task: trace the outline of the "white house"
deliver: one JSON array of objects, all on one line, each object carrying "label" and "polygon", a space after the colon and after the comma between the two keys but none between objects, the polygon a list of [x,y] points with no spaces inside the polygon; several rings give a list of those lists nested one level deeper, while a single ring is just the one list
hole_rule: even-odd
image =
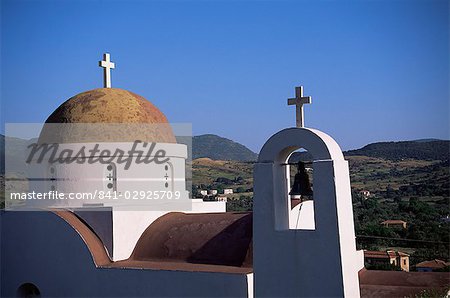
[{"label": "white house", "polygon": [[217,201],[222,202],[227,202],[227,196],[222,195],[218,195],[216,198]]},{"label": "white house", "polygon": [[208,190],[208,195],[217,195],[218,193],[219,192],[215,189],[210,189],[212,190]]}]

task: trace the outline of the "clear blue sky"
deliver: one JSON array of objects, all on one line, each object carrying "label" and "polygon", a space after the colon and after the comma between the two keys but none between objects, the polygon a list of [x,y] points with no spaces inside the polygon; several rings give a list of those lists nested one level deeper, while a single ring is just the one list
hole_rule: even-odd
[{"label": "clear blue sky", "polygon": [[160,108],[172,122],[192,122],[194,134],[213,133],[236,140],[257,151],[272,133],[295,124],[295,108],[286,104],[286,98],[294,96],[294,86],[301,84],[305,86],[305,95],[311,95],[314,103],[305,107],[306,126],[322,130],[336,139],[343,149],[353,149],[374,141],[403,140],[426,138],[449,138],[449,1],[430,0],[358,1],[90,1],[5,1],[1,0],[1,93],[2,131],[4,122],[42,122],[61,103],[75,94],[102,86],[102,72],[97,63],[106,50],[117,65],[112,75],[113,87],[123,88],[144,96]]}]

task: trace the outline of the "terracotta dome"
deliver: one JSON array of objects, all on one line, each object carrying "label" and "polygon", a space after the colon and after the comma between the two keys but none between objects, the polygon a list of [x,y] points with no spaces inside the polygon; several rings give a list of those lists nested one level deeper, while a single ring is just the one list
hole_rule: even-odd
[{"label": "terracotta dome", "polygon": [[[59,106],[48,118],[39,138],[41,142],[73,143],[84,142],[127,142],[138,140],[149,142],[170,143],[176,142],[172,129],[165,115],[153,104],[141,96],[126,90],[114,88],[100,88],[81,93],[72,97]],[[50,125],[56,123],[61,125]]]}]

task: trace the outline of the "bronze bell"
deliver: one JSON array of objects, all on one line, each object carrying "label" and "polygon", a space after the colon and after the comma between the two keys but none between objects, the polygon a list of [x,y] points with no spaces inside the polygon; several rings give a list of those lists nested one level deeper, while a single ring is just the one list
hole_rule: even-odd
[{"label": "bronze bell", "polygon": [[313,194],[309,179],[308,173],[306,172],[305,165],[303,162],[299,161],[297,166],[298,170],[296,174],[294,179],[294,183],[290,192],[289,191],[289,195],[295,196],[298,195],[306,196],[310,196]]}]

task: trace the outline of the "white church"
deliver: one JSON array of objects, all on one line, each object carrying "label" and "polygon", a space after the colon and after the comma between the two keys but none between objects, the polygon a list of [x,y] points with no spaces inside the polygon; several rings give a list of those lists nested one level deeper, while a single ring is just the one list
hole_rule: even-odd
[{"label": "white church", "polygon": [[[318,130],[304,127],[303,104],[311,103],[311,98],[303,96],[303,87],[296,88],[296,97],[288,100],[288,104],[296,105],[297,126],[279,131],[266,141],[254,166],[254,212],[226,212],[225,202],[207,202],[189,198],[185,177],[188,149],[185,144],[178,143],[171,126],[163,113],[146,99],[129,91],[111,87],[111,70],[115,67],[106,53],[99,65],[104,68],[104,87],[78,94],[61,104],[48,118],[40,134],[39,143],[57,143],[60,151],[73,152],[102,150],[124,152],[123,156],[111,156],[107,163],[89,163],[81,157],[69,164],[53,162],[46,154],[39,163],[37,154],[30,161],[30,192],[96,193],[97,197],[90,200],[52,200],[47,202],[29,203],[1,212],[1,280],[0,289],[2,297],[276,297],[357,297],[374,293],[383,294],[382,287],[375,285],[377,292],[370,285],[364,286],[365,271],[362,252],[356,249],[348,164],[338,144],[328,135]],[[289,195],[290,175],[288,160],[292,153],[302,147],[313,156],[313,199],[294,204]],[[154,197],[156,192],[175,194],[177,199],[153,200],[151,205],[124,197],[143,193]],[[123,199],[99,199],[98,194],[112,193]],[[138,159],[154,159],[160,157],[161,163],[142,163]],[[141,155],[130,151],[137,139]],[[132,164],[120,162],[119,158],[130,160]],[[152,150],[147,150],[144,144],[153,144]]]}]

